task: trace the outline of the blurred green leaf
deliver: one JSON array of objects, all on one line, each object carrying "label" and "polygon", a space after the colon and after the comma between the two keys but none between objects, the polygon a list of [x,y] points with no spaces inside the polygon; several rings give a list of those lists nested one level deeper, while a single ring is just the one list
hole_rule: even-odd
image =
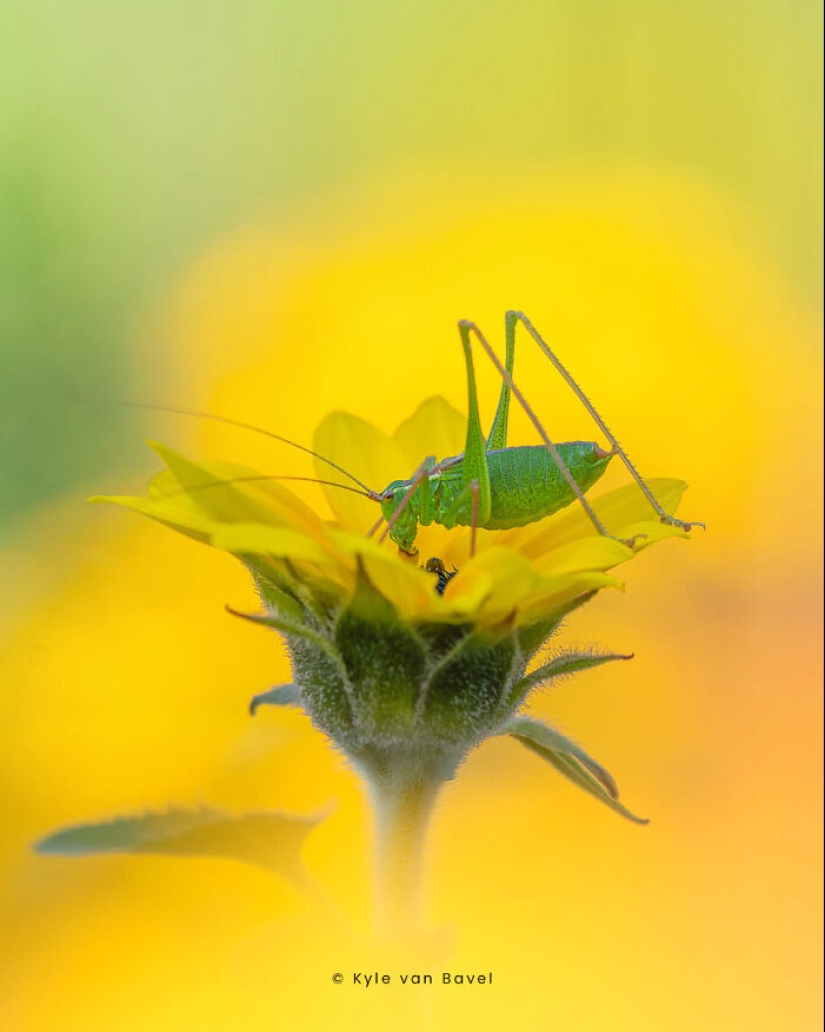
[{"label": "blurred green leaf", "polygon": [[108,821],[72,826],[48,836],[36,844],[36,850],[43,854],[65,856],[83,856],[99,853],[157,854],[188,857],[206,857],[236,860],[261,866],[299,885],[304,882],[305,874],[300,855],[305,836],[324,819],[320,817],[301,817],[272,812],[252,813],[236,817],[205,809],[200,811],[174,810],[162,813],[116,818]]}]

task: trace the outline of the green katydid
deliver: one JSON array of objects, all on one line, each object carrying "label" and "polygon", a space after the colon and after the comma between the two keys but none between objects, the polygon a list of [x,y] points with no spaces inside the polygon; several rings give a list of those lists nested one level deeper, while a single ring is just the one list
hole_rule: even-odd
[{"label": "green katydid", "polygon": [[[214,420],[259,432],[314,456],[358,484],[357,488],[327,481],[314,481],[359,493],[380,504],[382,515],[369,532],[371,537],[386,520],[382,541],[388,536],[410,558],[419,554],[414,542],[419,525],[470,526],[472,534],[470,552],[475,553],[476,528],[505,529],[531,524],[578,500],[598,532],[605,536],[611,536],[584,495],[598,481],[615,455],[621,459],[662,522],[688,530],[705,524],[680,520],[664,510],[585,394],[522,311],[507,311],[505,318],[505,364],[501,363],[475,323],[464,319],[458,324],[467,369],[468,391],[468,418],[464,453],[446,458],[426,457],[410,479],[394,481],[378,493],[338,464],[308,448],[282,436],[241,421],[190,410],[160,406],[150,407]],[[516,329],[520,322],[583,404],[610,443],[608,452],[594,442],[553,443],[513,379]],[[486,441],[481,429],[471,343],[473,335],[485,351],[503,380],[495,417]],[[541,436],[542,445],[507,446],[510,396],[514,395]],[[235,478],[227,483],[251,480],[314,480],[308,477],[251,476]],[[451,576],[435,566],[429,571],[438,573],[440,591]]]},{"label": "green katydid", "polygon": [[[577,499],[600,534],[611,536],[584,495],[605,472],[611,459],[618,454],[662,521],[689,530],[698,523],[682,521],[666,513],[583,391],[521,311],[508,311],[505,317],[506,354],[503,366],[475,323],[462,319],[459,328],[467,368],[468,390],[468,420],[464,453],[440,461],[427,457],[410,480],[396,480],[377,496],[382,508],[382,518],[371,533],[386,519],[387,525],[381,540],[388,535],[406,554],[417,555],[414,543],[418,526],[435,522],[449,528],[460,525],[472,527],[471,554],[475,551],[475,528],[506,529],[533,523],[563,508]],[[612,445],[608,452],[593,442],[571,442],[554,445],[513,379],[516,328],[520,322],[573,390]],[[503,381],[496,414],[486,442],[481,430],[470,336],[475,336],[501,375]],[[542,437],[542,445],[507,447],[510,394],[515,396]]]}]

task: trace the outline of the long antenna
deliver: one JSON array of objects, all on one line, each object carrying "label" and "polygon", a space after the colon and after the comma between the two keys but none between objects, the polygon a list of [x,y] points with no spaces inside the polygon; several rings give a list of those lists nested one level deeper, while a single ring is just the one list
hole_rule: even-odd
[{"label": "long antenna", "polygon": [[354,482],[373,500],[378,500],[377,492],[371,489],[351,473],[331,460],[309,448],[273,432],[243,421],[193,409],[173,406],[149,404],[137,402],[122,402],[125,406],[139,409],[159,411],[209,420],[252,431],[287,444],[316,458],[333,468]]},{"label": "long antenna", "polygon": [[371,492],[366,492],[350,486],[326,480],[310,477],[287,475],[262,475],[240,476],[203,484],[188,488],[181,488],[175,491],[170,491],[154,496],[162,499],[174,496],[178,494],[189,494],[195,491],[209,490],[240,483],[275,481],[287,480],[309,482],[334,487],[354,493],[378,502],[377,496]]}]

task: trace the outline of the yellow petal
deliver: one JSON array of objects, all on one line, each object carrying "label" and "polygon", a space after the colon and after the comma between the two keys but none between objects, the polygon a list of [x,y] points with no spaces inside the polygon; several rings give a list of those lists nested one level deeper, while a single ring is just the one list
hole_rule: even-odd
[{"label": "yellow petal", "polygon": [[422,402],[413,415],[399,425],[393,438],[405,455],[409,467],[415,470],[425,457],[432,455],[441,459],[463,453],[465,444],[467,419],[442,397],[434,396]]},{"label": "yellow petal", "polygon": [[336,556],[332,550],[324,547],[308,535],[292,528],[249,523],[238,523],[229,525],[217,525],[211,535],[211,543],[217,548],[239,555],[268,555],[313,563],[323,566],[336,564]]},{"label": "yellow petal", "polygon": [[475,618],[487,599],[494,595],[494,579],[489,571],[478,569],[471,578],[467,578],[462,584],[456,584],[456,577],[448,584],[444,594],[444,601],[446,610],[458,618],[470,620]]},{"label": "yellow petal", "polygon": [[586,571],[603,571],[628,560],[633,557],[633,550],[618,540],[602,536],[589,537],[554,548],[548,553],[533,560],[535,568],[544,575],[550,577]]},{"label": "yellow petal", "polygon": [[214,525],[184,494],[177,499],[160,499],[126,496],[94,496],[88,500],[93,503],[110,503],[133,510],[150,517],[173,529],[202,542],[207,543],[212,529]]},{"label": "yellow petal", "polygon": [[[184,492],[193,505],[213,521],[226,524],[243,522],[258,523],[277,526],[291,526],[304,531],[319,539],[325,535],[325,526],[322,520],[294,494],[277,482],[254,470],[228,463],[194,463],[163,444],[151,443],[152,448],[167,464],[170,476],[154,478],[149,491],[153,500],[162,503]],[[180,486],[176,489],[172,486],[175,481]],[[168,486],[168,495],[163,494]]]},{"label": "yellow petal", "polygon": [[471,603],[474,608],[486,607],[487,611],[505,614],[517,608],[520,597],[540,587],[541,578],[531,563],[517,552],[507,548],[496,546],[479,553],[462,568],[459,575],[451,580],[445,591],[445,601],[469,613]]},{"label": "yellow petal", "polygon": [[[563,511],[533,525],[505,532],[500,539],[502,543],[515,548],[530,557],[537,557],[560,545],[599,534],[581,505],[574,503]],[[623,537],[622,528],[656,518],[651,506],[636,484],[630,484],[594,499],[588,498],[596,514],[610,532]],[[658,478],[647,482],[654,495],[669,514],[673,514],[687,485],[681,480]]]},{"label": "yellow petal", "polygon": [[371,581],[377,590],[394,605],[401,615],[410,620],[436,616],[440,610],[442,601],[435,592],[433,578],[413,562],[400,559],[391,549],[380,546],[375,540],[343,531],[330,530],[330,537],[343,554],[354,557],[359,557]]},{"label": "yellow petal", "polygon": [[[313,443],[314,450],[356,478],[370,490],[380,492],[393,480],[409,478],[414,471],[397,445],[369,423],[357,417],[342,412],[334,412],[325,417],[315,432]],[[377,503],[350,491],[326,486],[324,491],[335,517],[342,529],[364,534],[382,514]],[[344,474],[316,457],[315,468],[318,478],[353,487],[358,487]]]},{"label": "yellow petal", "polygon": [[550,618],[563,606],[579,596],[588,592],[609,587],[624,589],[623,583],[613,576],[602,572],[586,571],[554,578],[548,578],[539,590],[522,599],[516,614],[516,624],[526,625]]},{"label": "yellow petal", "polygon": [[[546,576],[532,563],[517,552],[501,546],[493,546],[478,554],[463,567],[459,575],[451,580],[445,591],[444,600],[450,610],[473,619],[481,625],[491,627],[509,619],[524,624],[547,618],[577,596],[604,587],[621,587],[620,581],[597,568],[599,564],[614,564],[633,556],[631,550],[619,543],[594,539],[595,549],[585,548],[559,557],[556,569],[551,576]],[[595,564],[597,569],[590,568],[589,564]]]}]

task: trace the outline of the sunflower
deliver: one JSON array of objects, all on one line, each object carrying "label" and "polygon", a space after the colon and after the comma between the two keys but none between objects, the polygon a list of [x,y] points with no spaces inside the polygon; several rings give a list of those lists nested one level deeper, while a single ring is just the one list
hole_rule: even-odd
[{"label": "sunflower", "polygon": [[[603,589],[623,587],[613,570],[657,541],[687,533],[658,519],[635,484],[607,493],[593,502],[594,511],[613,537],[600,536],[585,512],[576,506],[521,529],[480,533],[472,555],[469,530],[421,527],[420,544],[430,560],[421,564],[367,531],[375,523],[376,503],[369,493],[381,488],[388,469],[414,471],[424,454],[451,455],[461,450],[465,421],[442,397],[425,401],[389,438],[353,414],[331,413],[317,429],[312,450],[334,520],[326,520],[276,478],[230,463],[195,463],[162,444],[151,445],[166,466],[150,483],[146,496],[93,498],[133,509],[201,542],[234,555],[250,570],[263,605],[260,612],[235,614],[282,634],[291,656],[293,680],[254,697],[251,712],[263,705],[300,706],[360,772],[370,789],[378,818],[382,894],[394,924],[412,913],[426,825],[437,792],[474,748],[491,736],[508,734],[547,760],[560,773],[628,819],[645,824],[621,803],[614,778],[577,744],[552,727],[520,712],[532,691],[560,677],[630,656],[554,649],[550,659],[541,657],[566,616]],[[661,478],[649,484],[667,510],[675,511],[686,484]],[[373,483],[369,491],[348,470]]]}]

